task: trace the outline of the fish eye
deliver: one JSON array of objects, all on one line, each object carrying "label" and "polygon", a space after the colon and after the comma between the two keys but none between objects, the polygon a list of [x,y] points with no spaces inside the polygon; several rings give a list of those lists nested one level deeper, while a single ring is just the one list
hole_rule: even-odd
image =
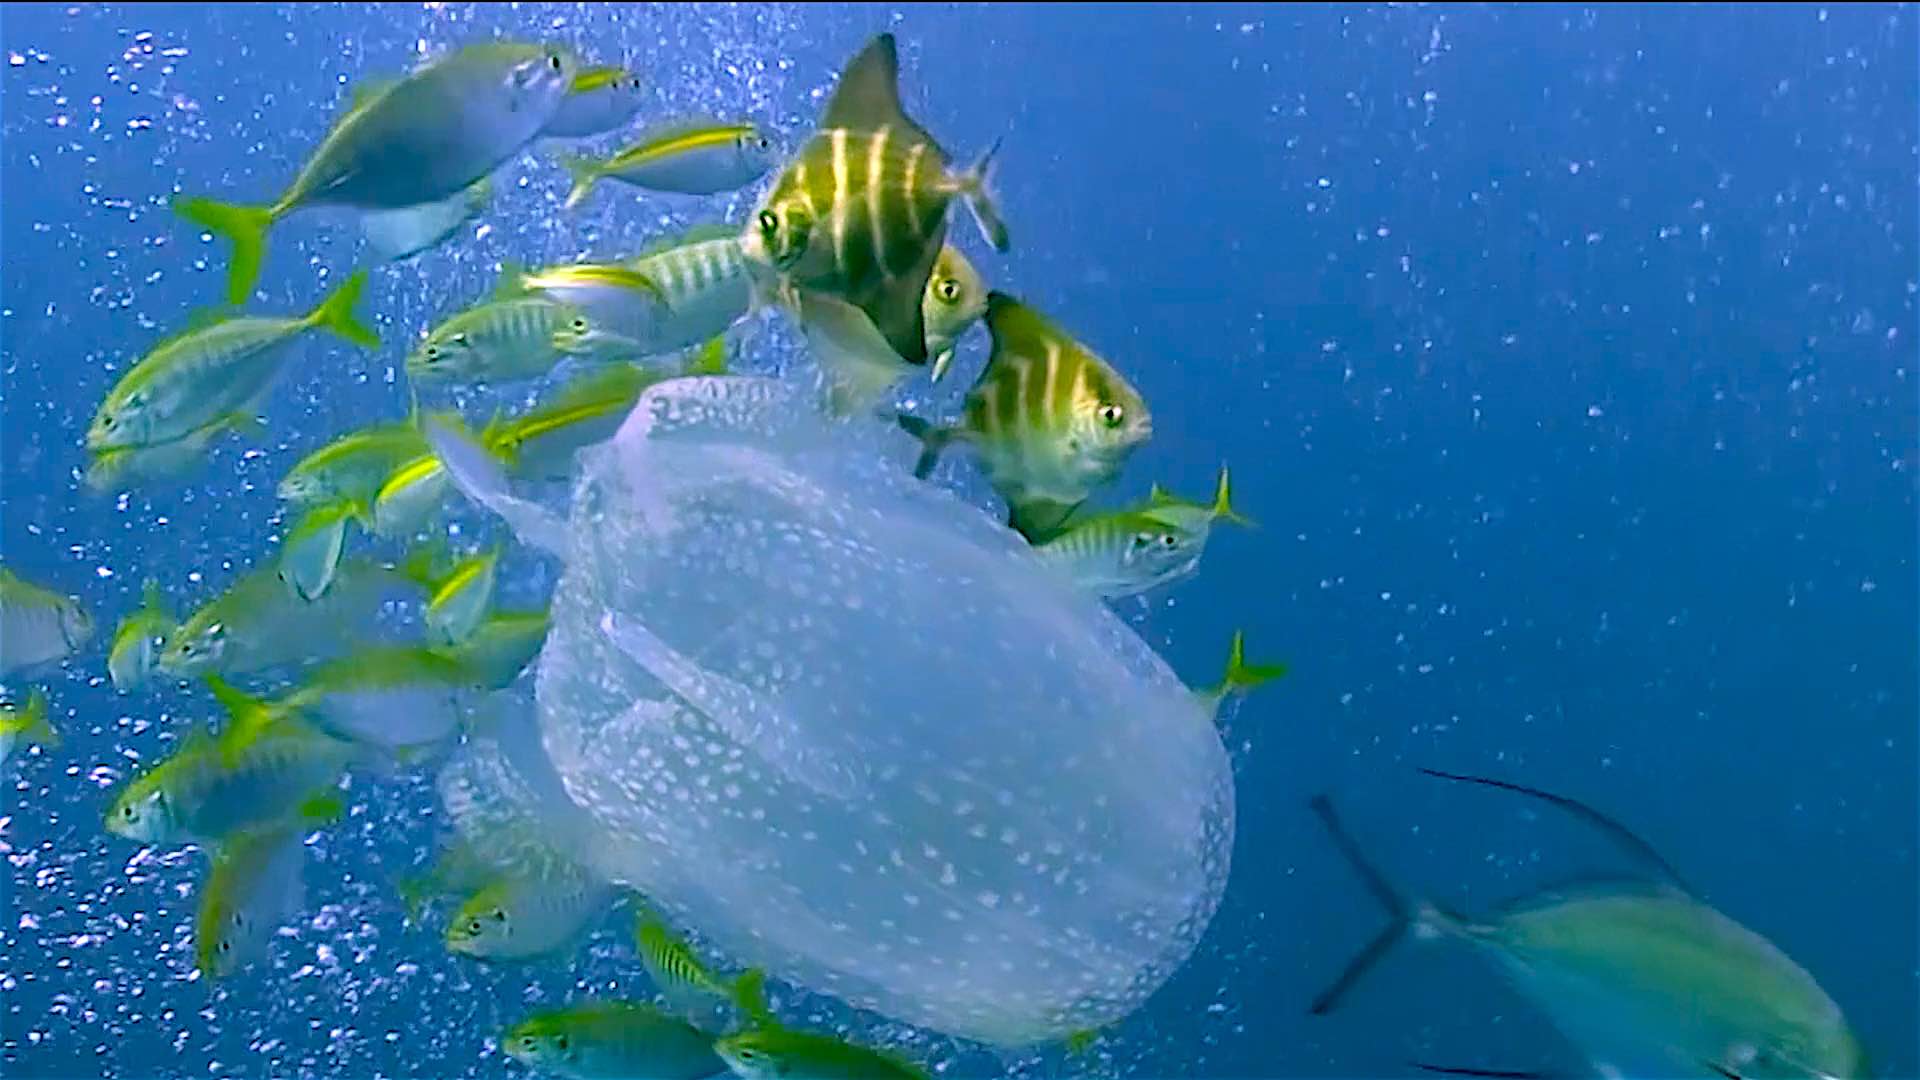
[{"label": "fish eye", "polygon": [[1162,547],[1170,550],[1176,547],[1178,542],[1176,537],[1171,534],[1163,534],[1160,538],[1160,542]]},{"label": "fish eye", "polygon": [[137,809],[133,804],[124,805],[121,811],[121,815],[125,820],[132,821],[139,815]]},{"label": "fish eye", "polygon": [[229,941],[221,940],[217,945],[217,950],[223,955],[231,952],[232,946]]},{"label": "fish eye", "polygon": [[522,1050],[531,1051],[537,1048],[537,1040],[530,1036],[523,1036],[519,1041]]},{"label": "fish eye", "polygon": [[439,359],[440,349],[435,345],[429,345],[425,350],[424,354],[427,360],[431,361]]},{"label": "fish eye", "polygon": [[937,288],[937,294],[943,300],[950,303],[958,299],[960,292],[960,284],[958,280],[953,278],[942,279]]},{"label": "fish eye", "polygon": [[553,71],[561,71],[563,64],[561,57],[557,54],[549,54],[549,65]]},{"label": "fish eye", "polygon": [[1126,414],[1124,408],[1117,404],[1108,403],[1100,408],[1099,415],[1101,422],[1109,429],[1118,428],[1124,423]]},{"label": "fish eye", "polygon": [[771,149],[772,144],[770,138],[764,135],[759,135],[755,141],[756,146],[762,151]]},{"label": "fish eye", "polygon": [[776,215],[770,210],[762,210],[758,216],[758,221],[763,232],[769,234],[776,232],[779,226],[779,221]]},{"label": "fish eye", "polygon": [[569,1037],[565,1035],[560,1035],[555,1038],[555,1044],[558,1050],[564,1052],[568,1050],[570,1043]]},{"label": "fish eye", "polygon": [[573,320],[571,325],[574,331],[581,333],[587,332],[589,328],[588,320],[583,317],[578,317]]},{"label": "fish eye", "polygon": [[469,934],[476,935],[480,934],[483,929],[482,921],[476,917],[469,920],[466,928]]}]

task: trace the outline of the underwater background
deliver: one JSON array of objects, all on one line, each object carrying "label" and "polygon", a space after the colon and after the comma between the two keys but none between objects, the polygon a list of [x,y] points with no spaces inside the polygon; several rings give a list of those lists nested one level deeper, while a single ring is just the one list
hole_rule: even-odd
[{"label": "underwater background", "polygon": [[[1104,500],[1133,501],[1153,483],[1197,497],[1230,464],[1236,505],[1260,527],[1217,530],[1197,580],[1119,608],[1189,681],[1212,680],[1232,630],[1292,670],[1230,717],[1239,809],[1234,877],[1194,959],[1087,1062],[1023,1062],[1027,1074],[1240,1077],[1405,1075],[1409,1060],[1505,1069],[1578,1069],[1579,1060],[1479,957],[1449,946],[1404,946],[1332,1017],[1308,1017],[1307,1004],[1383,918],[1305,811],[1310,794],[1329,791],[1372,854],[1408,887],[1468,911],[1619,860],[1578,826],[1415,769],[1484,773],[1578,797],[1617,815],[1656,846],[1713,904],[1786,949],[1845,1007],[1882,1076],[1918,1076],[1917,669],[1915,315],[1920,26],[1910,5],[1689,7],[586,5],[7,5],[0,23],[0,552],[10,569],[80,598],[102,625],[89,649],[44,678],[66,744],[7,761],[0,944],[0,1073],[10,1076],[524,1075],[492,1042],[527,1006],[616,991],[638,978],[625,914],[611,914],[572,962],[494,969],[447,955],[434,928],[405,924],[391,883],[427,857],[436,809],[427,778],[352,785],[353,814],[316,843],[308,911],[275,941],[272,959],[214,987],[194,977],[191,934],[199,856],[108,838],[100,823],[112,787],[216,708],[199,685],[116,694],[104,675],[106,633],[155,575],[174,607],[190,609],[276,547],[286,523],[272,489],[287,465],[347,429],[406,411],[401,356],[425,327],[487,293],[502,259],[533,265],[630,253],[673,224],[743,216],[756,190],[698,201],[609,194],[566,216],[564,172],[533,150],[500,172],[495,208],[445,247],[373,271],[366,308],[388,343],[374,354],[307,339],[268,408],[265,441],[223,440],[192,482],[96,494],[82,486],[86,421],[126,364],[224,288],[225,251],[167,209],[181,190],[263,201],[289,179],[359,79],[402,71],[426,50],[496,35],[560,41],[644,75],[652,117],[706,111],[753,117],[792,142],[810,129],[841,62],[878,29],[899,34],[907,107],[963,161],[1003,137],[997,185],[1015,249],[1001,258],[953,230],[992,283],[1041,304],[1119,365],[1153,405],[1156,433]],[[255,309],[301,311],[356,263],[351,222],[315,212],[277,228]],[[933,400],[951,409],[985,353],[977,332]],[[502,591],[536,603],[551,581],[528,559]]]}]

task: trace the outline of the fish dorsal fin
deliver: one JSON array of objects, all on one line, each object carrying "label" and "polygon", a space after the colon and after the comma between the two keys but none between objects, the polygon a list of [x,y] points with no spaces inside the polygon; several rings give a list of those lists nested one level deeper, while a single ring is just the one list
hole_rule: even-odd
[{"label": "fish dorsal fin", "polygon": [[150,576],[144,579],[142,589],[143,611],[156,614],[171,619],[171,613],[166,604],[165,598],[157,578]]},{"label": "fish dorsal fin", "polygon": [[1477,784],[1509,791],[1553,805],[1584,821],[1604,834],[1624,853],[1652,875],[1691,895],[1692,891],[1679,874],[1650,844],[1618,821],[1579,801],[1509,782],[1485,777],[1455,774],[1422,768],[1424,774],[1447,780]]},{"label": "fish dorsal fin", "polygon": [[522,264],[514,260],[502,260],[498,278],[490,299],[495,300],[511,299],[530,295],[532,291],[526,286],[525,281],[530,275],[529,270]]},{"label": "fish dorsal fin", "polygon": [[896,40],[892,33],[883,33],[874,38],[846,67],[830,100],[820,126],[824,129],[843,128],[856,131],[872,131],[884,126],[912,126],[901,105],[898,92],[898,64]]},{"label": "fish dorsal fin", "polygon": [[147,350],[149,355],[159,352],[188,338],[235,318],[239,309],[234,306],[205,306],[190,312],[181,327],[168,334]]},{"label": "fish dorsal fin", "polygon": [[989,293],[985,318],[996,350],[1006,349],[1025,356],[1044,357],[1049,343],[1056,343],[1065,349],[1078,347],[1077,342],[1036,310],[1014,297],[996,290]]},{"label": "fish dorsal fin", "polygon": [[349,98],[346,115],[359,111],[383,96],[402,80],[389,77],[363,80],[353,86]]}]

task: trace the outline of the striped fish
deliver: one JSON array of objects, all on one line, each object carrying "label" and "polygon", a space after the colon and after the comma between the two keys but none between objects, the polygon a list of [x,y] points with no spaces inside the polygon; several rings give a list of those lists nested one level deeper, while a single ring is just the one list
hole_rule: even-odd
[{"label": "striped fish", "polygon": [[574,156],[563,161],[574,181],[563,208],[577,207],[599,180],[610,177],[648,190],[693,195],[708,195],[737,190],[758,179],[771,167],[775,152],[773,141],[751,123],[701,122],[676,126],[643,137],[638,143],[605,160]]},{"label": "striped fish", "polygon": [[967,171],[953,174],[947,154],[900,106],[895,38],[885,33],[874,39],[847,67],[816,133],[784,170],[742,235],[742,250],[750,260],[775,272],[787,288],[827,293],[861,309],[899,356],[916,365],[927,360],[922,302],[933,265],[945,239],[947,209],[955,196],[964,196],[987,240],[998,250],[1007,250],[1007,234],[986,188],[993,148]]},{"label": "striped fish", "polygon": [[1099,515],[1074,523],[1055,537],[1033,548],[1035,556],[1059,570],[1079,587],[1109,600],[1137,594],[1186,578],[1196,572],[1208,533],[1194,532],[1156,517],[1149,511],[1125,511]]},{"label": "striped fish", "polygon": [[666,309],[643,339],[613,335],[602,326],[564,327],[554,335],[558,350],[574,356],[598,355],[609,359],[609,348],[626,358],[654,356],[699,344],[721,334],[749,312],[753,284],[740,251],[737,228],[723,225],[698,227],[623,264],[655,283],[664,297]]},{"label": "striped fish", "polygon": [[405,369],[410,380],[421,382],[498,382],[539,377],[550,371],[559,358],[553,343],[555,332],[581,318],[579,312],[540,295],[491,300],[458,313],[435,327],[406,360]]},{"label": "striped fish", "polygon": [[1151,417],[1145,401],[1118,371],[1046,318],[1007,294],[990,292],[985,318],[994,343],[989,361],[965,400],[961,424],[938,429],[915,417],[901,417],[901,424],[926,444],[915,475],[926,477],[946,444],[962,440],[973,447],[995,489],[1010,505],[1010,524],[1033,543],[1050,539],[1092,490],[1113,480],[1129,455],[1152,435]]}]

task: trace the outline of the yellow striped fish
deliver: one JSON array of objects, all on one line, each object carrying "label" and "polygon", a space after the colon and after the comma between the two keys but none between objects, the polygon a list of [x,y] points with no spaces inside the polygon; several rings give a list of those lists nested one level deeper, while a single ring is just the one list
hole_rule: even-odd
[{"label": "yellow striped fish", "polygon": [[989,362],[966,398],[960,425],[938,429],[915,417],[901,417],[901,423],[927,446],[914,472],[925,478],[946,444],[962,440],[972,445],[997,492],[1010,504],[1010,525],[1036,544],[1056,535],[1070,514],[1094,489],[1113,480],[1129,455],[1152,435],[1152,420],[1146,403],[1128,381],[1107,362],[1030,307],[997,290],[989,294],[985,319],[993,340]]},{"label": "yellow striped fish", "polygon": [[574,156],[563,161],[574,182],[563,207],[570,210],[581,202],[600,179],[613,178],[648,190],[694,195],[707,195],[736,190],[763,176],[774,160],[775,148],[772,140],[751,123],[701,122],[676,126],[644,136],[638,143],[605,160]]},{"label": "yellow striped fish", "polygon": [[790,289],[819,291],[859,307],[903,360],[920,365],[927,360],[922,301],[935,259],[945,241],[947,209],[955,196],[964,197],[985,237],[998,251],[1008,249],[1006,229],[991,201],[986,181],[994,150],[990,148],[975,166],[956,175],[948,157],[927,132],[905,114],[899,101],[895,37],[884,33],[872,41],[846,68],[818,129],[777,180],[742,235],[742,250],[751,262],[775,272]]}]

